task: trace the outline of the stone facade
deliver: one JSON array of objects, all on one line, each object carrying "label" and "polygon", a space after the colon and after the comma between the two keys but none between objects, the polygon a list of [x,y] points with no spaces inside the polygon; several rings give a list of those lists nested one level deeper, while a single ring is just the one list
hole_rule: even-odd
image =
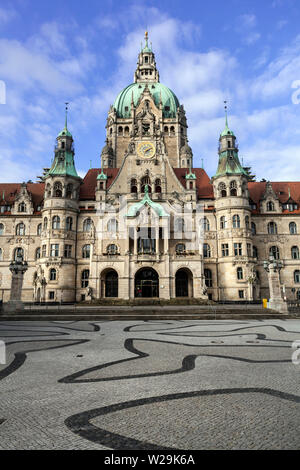
[{"label": "stone facade", "polygon": [[106,128],[107,138],[102,153],[102,169],[90,169],[83,180],[77,175],[74,162],[73,138],[67,127],[58,135],[53,164],[40,183],[0,184],[0,294],[5,302],[10,299],[11,276],[9,265],[16,256],[21,256],[28,264],[28,269],[24,275],[21,300],[40,302],[69,302],[106,298],[130,299],[140,297],[156,297],[167,299],[178,297],[211,298],[217,301],[251,301],[269,297],[268,275],[263,264],[271,255],[283,263],[279,278],[282,295],[290,299],[300,298],[300,264],[299,257],[300,241],[298,233],[300,229],[300,182],[253,182],[239,161],[237,139],[227,124],[219,139],[219,165],[215,176],[211,180],[203,169],[193,168],[193,154],[188,144],[186,112],[172,91],[160,83],[154,55],[146,38],[146,45],[140,52],[133,83],[123,90],[109,109]]}]

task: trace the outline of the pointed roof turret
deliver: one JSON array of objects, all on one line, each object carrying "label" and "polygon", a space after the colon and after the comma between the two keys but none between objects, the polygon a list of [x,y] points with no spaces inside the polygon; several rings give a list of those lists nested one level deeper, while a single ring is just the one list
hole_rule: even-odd
[{"label": "pointed roof turret", "polygon": [[230,130],[228,126],[228,122],[227,105],[227,101],[224,101],[225,105],[225,128],[221,134],[221,137],[229,135],[235,136],[234,135],[233,131]]},{"label": "pointed roof turret", "polygon": [[68,108],[69,103],[67,102],[64,104],[66,105],[65,112],[65,124],[64,128],[58,135],[58,137],[65,136],[72,137],[72,135],[69,131],[67,127]]}]

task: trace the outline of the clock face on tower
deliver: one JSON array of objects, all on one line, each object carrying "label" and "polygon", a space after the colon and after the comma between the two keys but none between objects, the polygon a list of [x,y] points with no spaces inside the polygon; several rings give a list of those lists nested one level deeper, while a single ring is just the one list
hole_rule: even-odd
[{"label": "clock face on tower", "polygon": [[155,155],[156,151],[154,144],[151,142],[142,142],[138,144],[137,149],[137,153],[140,157],[149,159],[153,157]]}]

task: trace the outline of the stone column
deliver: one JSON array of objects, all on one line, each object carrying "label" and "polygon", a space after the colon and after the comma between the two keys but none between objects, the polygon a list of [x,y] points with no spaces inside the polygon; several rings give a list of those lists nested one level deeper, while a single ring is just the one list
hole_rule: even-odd
[{"label": "stone column", "polygon": [[268,307],[272,309],[277,310],[282,313],[288,313],[287,303],[283,299],[281,295],[280,282],[279,275],[279,271],[273,263],[269,263],[269,269],[268,276],[270,296]]}]

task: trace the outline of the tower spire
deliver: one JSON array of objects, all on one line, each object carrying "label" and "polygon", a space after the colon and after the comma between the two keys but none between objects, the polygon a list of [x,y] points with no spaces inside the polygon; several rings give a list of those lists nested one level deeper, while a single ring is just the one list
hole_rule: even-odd
[{"label": "tower spire", "polygon": [[227,102],[225,99],[224,103],[225,115],[225,125],[228,129],[228,116],[227,109],[228,111]]},{"label": "tower spire", "polygon": [[67,131],[67,124],[68,112],[68,108],[69,102],[66,102],[65,105],[66,105],[65,110],[65,128]]}]

